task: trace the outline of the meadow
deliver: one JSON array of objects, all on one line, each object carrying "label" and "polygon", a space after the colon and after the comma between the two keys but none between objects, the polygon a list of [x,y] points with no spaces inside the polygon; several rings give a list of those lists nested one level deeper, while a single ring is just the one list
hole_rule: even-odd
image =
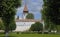
[{"label": "meadow", "polygon": [[[60,37],[60,34],[21,34],[11,33],[10,32],[9,37]],[[0,34],[0,37],[4,37],[5,35],[4,34]]]}]

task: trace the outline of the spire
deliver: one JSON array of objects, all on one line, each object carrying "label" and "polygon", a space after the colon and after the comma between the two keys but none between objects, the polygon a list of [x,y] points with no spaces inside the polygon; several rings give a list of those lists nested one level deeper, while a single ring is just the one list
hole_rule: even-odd
[{"label": "spire", "polygon": [[23,13],[28,13],[28,10],[26,2],[24,8]]},{"label": "spire", "polygon": [[25,3],[23,13],[23,19],[26,19],[26,17],[28,13],[28,11],[27,2],[25,0]]},{"label": "spire", "polygon": [[23,11],[28,11],[27,6],[26,4]]}]

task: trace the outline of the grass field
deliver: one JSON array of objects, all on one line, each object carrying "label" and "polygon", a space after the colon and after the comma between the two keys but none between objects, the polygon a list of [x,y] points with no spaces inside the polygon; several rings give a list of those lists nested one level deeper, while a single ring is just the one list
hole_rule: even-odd
[{"label": "grass field", "polygon": [[[60,35],[58,34],[19,34],[13,33],[8,35],[10,36],[8,37],[60,37]],[[0,34],[0,37],[4,37],[4,34]]]}]

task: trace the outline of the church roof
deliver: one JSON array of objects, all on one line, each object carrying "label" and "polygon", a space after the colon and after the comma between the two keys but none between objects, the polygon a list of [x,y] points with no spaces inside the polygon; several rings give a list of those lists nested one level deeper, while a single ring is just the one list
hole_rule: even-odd
[{"label": "church roof", "polygon": [[42,22],[42,20],[38,20],[32,19],[16,19],[16,22]]}]

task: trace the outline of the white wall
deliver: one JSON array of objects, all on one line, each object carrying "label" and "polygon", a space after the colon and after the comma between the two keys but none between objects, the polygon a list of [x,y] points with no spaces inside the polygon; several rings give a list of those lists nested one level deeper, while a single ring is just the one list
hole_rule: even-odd
[{"label": "white wall", "polygon": [[28,30],[31,26],[31,25],[35,23],[36,22],[16,22],[16,30],[14,31],[24,31]]}]

